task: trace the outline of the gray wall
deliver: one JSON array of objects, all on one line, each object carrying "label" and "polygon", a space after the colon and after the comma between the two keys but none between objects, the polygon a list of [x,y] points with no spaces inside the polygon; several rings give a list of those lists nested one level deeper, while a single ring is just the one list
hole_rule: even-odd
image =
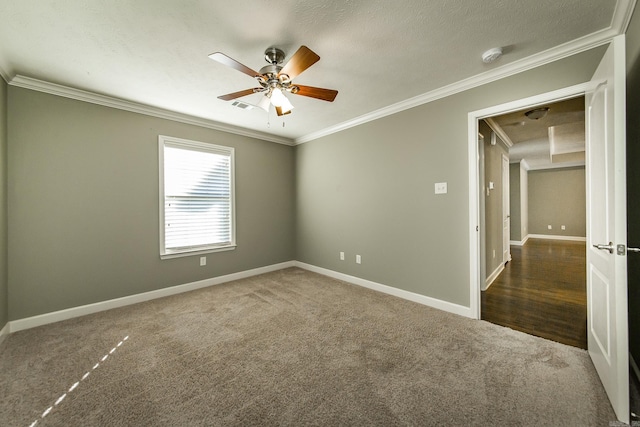
[{"label": "gray wall", "polygon": [[[587,81],[605,50],[599,48],[295,147],[290,147],[67,99],[15,87],[8,87],[8,229],[8,287],[10,320],[176,285],[294,259],[465,306],[469,306],[467,113],[475,110]],[[157,138],[158,133],[236,147],[238,250],[208,255],[208,266],[199,268],[197,256],[160,261],[158,253],[158,185]],[[434,195],[434,182],[448,181],[449,194]],[[347,261],[339,261],[338,251],[346,251]],[[355,264],[355,253],[363,256],[363,264]]]},{"label": "gray wall", "polygon": [[[479,132],[485,135],[484,146],[484,190],[482,195],[485,201],[484,205],[485,223],[485,242],[484,246],[485,250],[485,279],[492,274],[503,262],[503,214],[502,155],[509,155],[506,147],[500,138],[496,136],[496,146],[491,145],[491,139],[492,132],[490,128],[484,121],[479,121]],[[489,190],[488,196],[487,191],[492,181],[495,187]]]},{"label": "gray wall", "polygon": [[[529,186],[529,228],[531,234],[565,236],[586,237],[586,204],[585,171],[584,167],[528,171]],[[561,231],[561,225],[565,225],[566,229]],[[552,229],[548,231],[548,225],[552,225]]]},{"label": "gray wall", "polygon": [[[82,102],[10,86],[8,92],[8,187],[9,315],[12,320],[246,270],[295,259],[294,151],[291,147]],[[230,146],[236,149],[237,250],[207,255],[207,266],[200,268],[198,256],[163,260],[159,258],[158,134]]]},{"label": "gray wall", "polygon": [[7,211],[7,91],[8,87],[4,80],[0,76],[0,330],[5,326],[8,320],[8,304],[7,245],[8,234]]},{"label": "gray wall", "polygon": [[[468,112],[588,81],[604,51],[602,47],[516,75],[300,145],[296,147],[297,175],[297,260],[464,306],[469,306],[469,188],[467,119]],[[434,182],[448,181],[449,192],[445,195],[434,195]],[[355,253],[363,256],[361,266],[354,262]],[[346,261],[339,261],[339,251],[346,251]]]},{"label": "gray wall", "polygon": [[[627,167],[628,245],[632,247],[640,247],[640,190],[640,134],[640,11],[637,6],[627,31],[626,43],[627,77]],[[629,253],[627,258],[628,264],[629,341],[630,352],[636,363],[640,365],[640,253]]]}]

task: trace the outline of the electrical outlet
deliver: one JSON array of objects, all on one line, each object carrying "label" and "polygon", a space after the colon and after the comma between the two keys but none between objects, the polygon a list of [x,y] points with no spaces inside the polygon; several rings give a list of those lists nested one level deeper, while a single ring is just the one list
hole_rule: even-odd
[{"label": "electrical outlet", "polygon": [[552,230],[552,225],[548,225],[548,230]]},{"label": "electrical outlet", "polygon": [[361,255],[356,255],[356,262],[357,264],[361,264]]},{"label": "electrical outlet", "polygon": [[435,194],[446,194],[448,190],[447,189],[447,182],[442,182],[440,183],[435,183]]},{"label": "electrical outlet", "polygon": [[494,260],[496,257],[496,251],[497,250],[493,249],[492,253]]},{"label": "electrical outlet", "polygon": [[561,225],[561,230],[566,230],[566,226],[565,225]]},{"label": "electrical outlet", "polygon": [[205,256],[201,257],[200,258],[200,266],[205,266],[207,261]]},{"label": "electrical outlet", "polygon": [[340,255],[340,260],[344,261],[345,259],[345,254],[344,252],[340,252],[339,257]]}]

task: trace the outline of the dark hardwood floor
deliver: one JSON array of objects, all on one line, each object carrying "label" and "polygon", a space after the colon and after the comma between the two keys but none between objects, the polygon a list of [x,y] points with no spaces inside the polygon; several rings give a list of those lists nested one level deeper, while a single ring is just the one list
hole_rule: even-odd
[{"label": "dark hardwood floor", "polygon": [[481,312],[482,319],[497,324],[534,335],[580,348],[587,349],[586,324],[586,247],[584,242],[578,242],[540,239],[529,239],[523,247],[511,246],[512,259],[501,274],[486,291],[482,291]]}]

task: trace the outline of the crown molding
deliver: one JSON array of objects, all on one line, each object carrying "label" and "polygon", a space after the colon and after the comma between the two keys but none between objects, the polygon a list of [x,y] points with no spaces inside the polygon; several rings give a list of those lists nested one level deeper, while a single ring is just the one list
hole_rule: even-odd
[{"label": "crown molding", "polygon": [[468,78],[360,116],[327,128],[293,139],[247,129],[148,105],[120,99],[19,75],[12,77],[0,67],[0,76],[10,85],[118,109],[193,125],[290,146],[304,143],[431,102],[529,70],[585,51],[609,43],[612,38],[625,32],[633,14],[636,0],[617,0],[611,25],[607,28],[489,71]]},{"label": "crown molding", "polygon": [[608,43],[616,36],[624,33],[632,16],[636,0],[618,0],[615,9],[611,25],[607,28],[554,47],[495,69],[491,70],[397,103],[374,111],[339,124],[295,139],[295,145],[304,143],[372,121],[412,108],[499,80],[591,49]]},{"label": "crown molding", "polygon": [[9,84],[11,79],[10,79],[9,75],[1,65],[0,67],[0,77],[8,84]]},{"label": "crown molding", "polygon": [[527,164],[529,167],[526,171],[538,171],[543,170],[562,169],[580,167],[585,167],[585,161],[578,161],[574,162],[552,163],[537,165],[532,166]]},{"label": "crown molding", "polygon": [[617,30],[618,34],[622,34],[626,33],[627,29],[632,17],[636,4],[636,0],[617,0],[616,5],[612,19],[611,28]]},{"label": "crown molding", "polygon": [[248,129],[224,124],[214,121],[143,104],[116,98],[44,81],[20,75],[16,76],[8,81],[10,85],[68,98],[127,111],[179,122],[262,140],[287,145],[294,145],[294,140]]}]

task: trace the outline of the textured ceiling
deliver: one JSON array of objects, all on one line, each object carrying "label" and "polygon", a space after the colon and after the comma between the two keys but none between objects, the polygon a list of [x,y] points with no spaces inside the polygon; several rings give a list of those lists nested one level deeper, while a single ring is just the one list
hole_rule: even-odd
[{"label": "textured ceiling", "polygon": [[[540,0],[536,1],[492,0],[477,1],[459,0],[436,1],[340,0],[312,1],[260,0],[212,1],[144,0],[1,0],[0,5],[0,72],[9,80],[19,75],[144,104],[294,140],[330,128],[380,109],[470,77],[496,69],[585,36],[610,29],[616,13],[627,13],[634,0]],[[264,66],[263,52],[268,47],[276,45],[290,55],[303,43],[321,56],[320,61],[295,79],[295,83],[339,90],[339,95],[333,103],[293,95],[289,98],[296,108],[283,122],[272,111],[269,128],[267,114],[260,109],[240,110],[216,96],[257,86],[250,77],[211,60],[208,54],[219,51],[254,69]],[[490,66],[480,60],[483,51],[496,46],[504,47],[505,55]],[[250,95],[240,100],[256,104],[258,95]]]}]

